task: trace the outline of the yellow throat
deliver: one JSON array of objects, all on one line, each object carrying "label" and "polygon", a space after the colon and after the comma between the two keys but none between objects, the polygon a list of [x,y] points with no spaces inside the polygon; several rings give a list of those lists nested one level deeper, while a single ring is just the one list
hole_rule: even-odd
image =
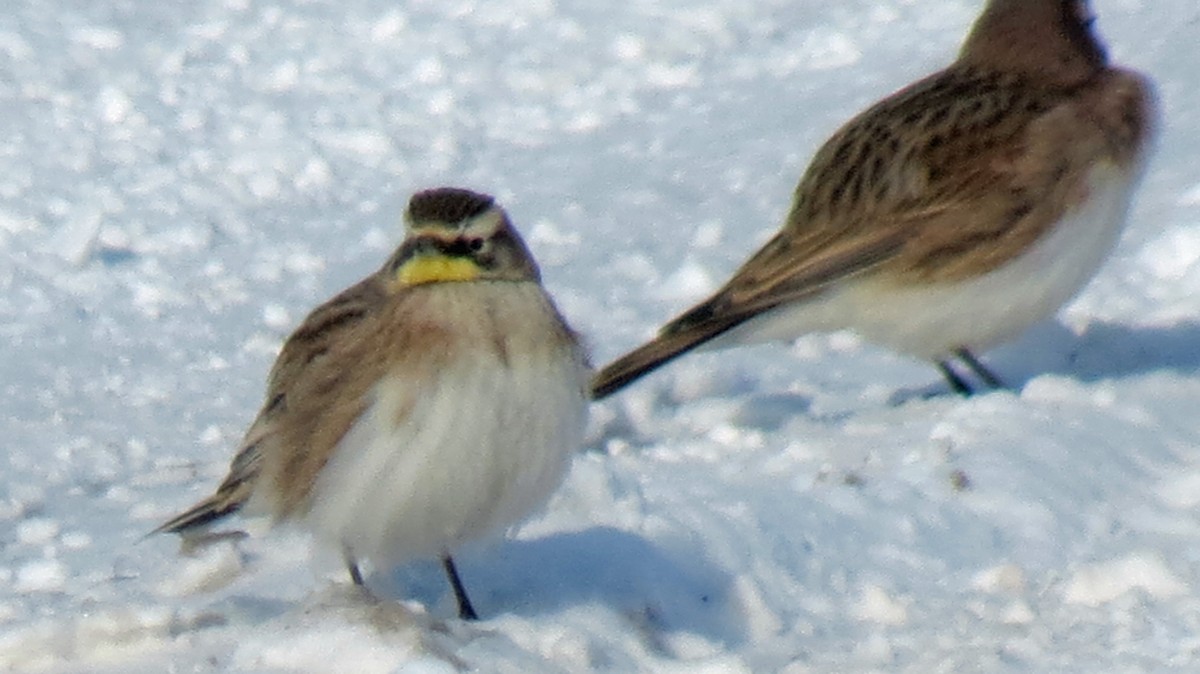
[{"label": "yellow throat", "polygon": [[475,261],[469,258],[440,255],[419,255],[406,262],[396,271],[395,282],[401,287],[440,282],[456,282],[478,280],[481,270]]}]

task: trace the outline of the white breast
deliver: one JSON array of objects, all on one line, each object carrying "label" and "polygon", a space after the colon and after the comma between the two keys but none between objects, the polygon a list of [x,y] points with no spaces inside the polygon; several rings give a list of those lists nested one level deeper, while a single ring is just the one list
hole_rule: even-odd
[{"label": "white breast", "polygon": [[[412,559],[447,554],[459,544],[509,527],[543,504],[562,481],[571,455],[580,446],[586,417],[586,367],[579,349],[533,349],[534,343],[513,343],[509,360],[504,363],[492,349],[472,349],[457,356],[454,363],[414,399],[402,371],[379,384],[370,407],[344,437],[317,480],[307,521],[319,538],[385,568]],[[537,325],[524,335],[537,342]]]}]

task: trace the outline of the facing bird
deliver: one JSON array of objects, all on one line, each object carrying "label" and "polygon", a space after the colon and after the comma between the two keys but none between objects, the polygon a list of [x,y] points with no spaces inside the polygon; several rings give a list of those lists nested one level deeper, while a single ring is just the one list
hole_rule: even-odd
[{"label": "facing bird", "polygon": [[562,481],[572,454],[582,442],[590,371],[584,349],[541,286],[538,268],[504,211],[488,196],[450,187],[416,193],[406,210],[407,233],[402,245],[378,271],[315,309],[287,339],[268,377],[266,400],[216,493],[154,530],[188,535],[236,511],[266,515],[276,522],[296,521],[311,530],[317,540],[343,553],[353,582],[364,584],[358,561],[367,558],[379,570],[419,558],[441,558],[464,619],[477,617],[450,555],[457,546],[513,525],[543,504]]},{"label": "facing bird", "polygon": [[956,391],[970,393],[971,385],[950,366],[956,356],[993,388],[1001,383],[973,354],[1011,338],[1057,310],[1091,278],[1116,243],[1145,162],[1156,116],[1151,83],[1138,73],[1109,66],[1086,0],[989,0],[952,65],[889,96],[849,121],[819,149],[795,191],[792,207],[783,228],[755,254],[715,294],[667,324],[654,339],[603,368],[593,380],[593,396],[600,399],[703,343],[717,348],[795,338],[810,332],[852,329],[874,343],[936,363]]}]

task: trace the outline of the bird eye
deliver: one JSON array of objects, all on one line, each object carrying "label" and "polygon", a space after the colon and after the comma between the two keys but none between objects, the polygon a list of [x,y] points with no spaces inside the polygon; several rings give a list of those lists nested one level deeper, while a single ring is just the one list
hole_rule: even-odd
[{"label": "bird eye", "polygon": [[484,247],[485,243],[483,239],[479,238],[474,238],[467,241],[468,248],[473,252],[480,252]]}]

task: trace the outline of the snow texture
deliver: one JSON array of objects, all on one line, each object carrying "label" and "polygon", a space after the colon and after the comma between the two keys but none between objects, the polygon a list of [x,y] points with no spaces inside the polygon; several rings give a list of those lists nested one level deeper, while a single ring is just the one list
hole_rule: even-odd
[{"label": "snow texture", "polygon": [[948,62],[982,3],[978,0],[513,0],[98,2],[11,0],[0,15],[0,326],[6,356],[0,360],[0,671],[91,672],[787,672],[1139,672],[1195,670],[1200,659],[1200,416],[1200,85],[1200,11],[1193,0],[1093,0],[1112,57],[1157,79],[1165,118],[1161,140],[1114,257],[1060,315],[986,357],[1012,388],[964,400],[946,393],[934,369],[841,333],[683,359],[594,408],[587,442],[549,506],[509,536],[461,551],[456,559],[484,620],[463,624],[433,560],[371,575],[375,600],[347,587],[336,559],[310,558],[308,538],[247,523],[249,534],[182,556],[174,538],[144,533],[214,487],[259,404],[265,376],[281,340],[312,306],[374,269],[399,240],[399,214],[412,191],[448,183],[494,193],[529,239],[551,292],[602,363],[626,350],[720,282],[777,228],[808,157],[844,120],[874,100]]}]

